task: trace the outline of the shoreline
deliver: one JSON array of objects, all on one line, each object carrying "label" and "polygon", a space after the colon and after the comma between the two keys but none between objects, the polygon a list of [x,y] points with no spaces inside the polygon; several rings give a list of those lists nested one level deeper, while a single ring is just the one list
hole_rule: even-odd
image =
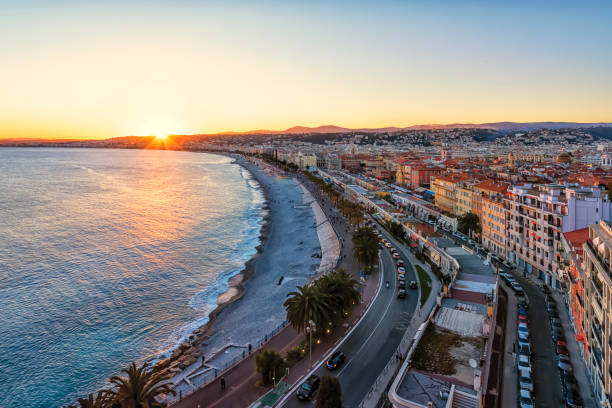
[{"label": "shoreline", "polygon": [[[258,244],[255,248],[255,253],[244,265],[242,269],[228,280],[228,289],[217,296],[216,307],[208,314],[206,323],[195,329],[188,337],[173,348],[168,350],[169,356],[161,359],[153,366],[173,374],[169,381],[172,382],[177,376],[203,356],[203,353],[198,350],[214,332],[213,325],[221,313],[230,305],[241,299],[244,295],[246,290],[244,285],[254,274],[254,262],[263,252],[264,245],[268,238],[270,218],[269,193],[265,184],[238,158],[228,154],[216,154],[232,159],[234,163],[246,170],[257,182],[264,197],[264,203],[260,209],[266,212],[262,217]],[[203,152],[209,154],[216,153]]]}]

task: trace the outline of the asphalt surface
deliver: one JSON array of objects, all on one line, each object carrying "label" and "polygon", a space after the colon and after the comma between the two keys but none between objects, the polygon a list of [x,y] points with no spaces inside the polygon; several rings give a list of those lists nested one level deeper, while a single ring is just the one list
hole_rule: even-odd
[{"label": "asphalt surface", "polygon": [[[388,249],[383,248],[381,252],[383,267],[383,282],[389,280],[391,287],[387,289],[383,284],[379,295],[374,301],[370,309],[364,318],[339,348],[346,356],[345,362],[336,371],[329,371],[323,364],[316,369],[315,374],[319,376],[328,375],[336,376],[339,380],[342,387],[344,407],[356,407],[363,399],[380,373],[394,354],[414,313],[418,298],[418,290],[407,289],[407,297],[403,299],[397,299],[397,277],[395,260],[391,257]],[[406,266],[406,278],[407,284],[412,280],[416,280],[414,267],[407,259],[404,249],[394,244]],[[294,396],[282,406],[287,407],[301,407],[314,405],[314,401],[306,402],[300,401]]]},{"label": "asphalt surface", "polygon": [[528,317],[529,321],[528,325],[531,343],[533,379],[535,395],[535,405],[543,408],[547,407],[556,408],[564,406],[563,391],[557,367],[557,360],[551,337],[551,328],[548,314],[546,310],[544,295],[538,287],[515,272],[514,277],[522,287],[528,299],[529,305]]}]

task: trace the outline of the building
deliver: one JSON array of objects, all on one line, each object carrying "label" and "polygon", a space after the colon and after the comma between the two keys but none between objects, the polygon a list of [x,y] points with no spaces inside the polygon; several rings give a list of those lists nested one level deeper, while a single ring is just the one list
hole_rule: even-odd
[{"label": "building", "polygon": [[612,392],[612,325],[612,275],[610,267],[612,259],[612,229],[608,223],[601,222],[589,227],[589,238],[583,246],[584,254],[583,270],[585,275],[585,294],[584,303],[585,307],[583,320],[588,348],[587,368],[594,391],[595,396],[601,403],[605,401],[611,402],[609,396]]},{"label": "building", "polygon": [[456,203],[456,208],[455,215],[460,216],[472,212],[472,187],[468,185],[464,186],[457,186]]},{"label": "building", "polygon": [[482,214],[481,218],[482,236],[482,246],[492,253],[503,259],[506,259],[506,224],[504,203],[502,197],[492,197],[482,196]]},{"label": "building", "polygon": [[502,198],[509,187],[509,184],[492,180],[486,180],[473,185],[472,204],[472,212],[476,214],[481,220],[482,225],[482,214],[483,198]]},{"label": "building", "polygon": [[441,211],[452,215],[456,215],[457,207],[457,188],[465,184],[470,177],[464,174],[457,173],[444,176],[436,177],[432,182],[431,186],[435,195],[435,204]]},{"label": "building", "polygon": [[602,219],[610,220],[611,207],[607,197],[603,197],[599,188],[593,187],[584,188],[551,184],[534,186],[529,184],[519,186],[515,186],[508,190],[508,196],[504,200],[506,215],[506,258],[517,265],[519,269],[534,275],[553,287],[557,287],[564,274],[561,262],[562,243],[560,234],[584,228]]}]

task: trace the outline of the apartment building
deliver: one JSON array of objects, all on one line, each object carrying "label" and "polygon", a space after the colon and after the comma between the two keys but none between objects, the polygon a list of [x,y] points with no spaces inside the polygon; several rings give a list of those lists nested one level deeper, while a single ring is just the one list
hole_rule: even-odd
[{"label": "apartment building", "polygon": [[589,227],[589,238],[583,246],[584,254],[584,260],[583,269],[585,274],[584,325],[588,350],[587,368],[596,397],[602,406],[607,402],[611,402],[612,384],[612,275],[610,267],[612,259],[612,229],[608,223],[603,221]]},{"label": "apartment building", "polygon": [[456,195],[456,208],[455,215],[460,216],[470,212],[472,212],[472,186],[468,185],[463,186],[458,186],[456,190],[457,190]]},{"label": "apartment building", "polygon": [[457,215],[457,187],[464,185],[468,181],[470,177],[464,174],[458,173],[437,177],[432,181],[431,186],[435,196],[435,204],[441,211],[453,215]]},{"label": "apartment building", "polygon": [[602,219],[609,220],[611,213],[610,201],[606,197],[602,197],[601,190],[595,187],[584,188],[560,185],[538,185],[527,184],[512,187],[504,201],[506,216],[506,258],[517,265],[519,269],[535,275],[553,287],[557,287],[564,274],[561,263],[561,255],[562,249],[561,234],[583,228]]},{"label": "apartment building", "polygon": [[482,214],[481,218],[482,234],[482,243],[484,247],[492,253],[504,259],[506,258],[506,220],[504,202],[501,197],[492,197],[482,196]]},{"label": "apartment building", "polygon": [[410,188],[415,189],[421,186],[430,185],[431,179],[439,176],[441,170],[439,167],[431,165],[427,165],[420,163],[410,163],[410,164],[397,165],[396,176],[397,182]]},{"label": "apartment building", "polygon": [[492,180],[486,180],[473,185],[472,204],[472,212],[476,214],[481,220],[481,225],[483,216],[482,212],[483,202],[483,198],[502,198],[509,187],[509,184]]}]

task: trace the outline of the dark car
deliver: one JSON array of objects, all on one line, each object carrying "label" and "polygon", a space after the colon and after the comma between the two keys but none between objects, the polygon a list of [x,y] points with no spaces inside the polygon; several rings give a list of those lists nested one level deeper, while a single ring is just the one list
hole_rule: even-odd
[{"label": "dark car", "polygon": [[398,283],[398,288],[403,289],[407,288],[406,287],[406,281],[404,280],[399,280]]},{"label": "dark car", "polygon": [[583,407],[583,403],[582,399],[576,389],[571,388],[566,391],[565,400],[566,406],[572,408],[581,408]]},{"label": "dark car", "polygon": [[411,281],[409,285],[410,289],[415,289],[417,288],[417,284],[416,281]]},{"label": "dark car", "polygon": [[562,327],[560,319],[554,318],[552,319],[551,320],[551,325],[553,329],[553,330],[558,328],[560,331],[562,328]]},{"label": "dark car", "polygon": [[556,309],[552,309],[554,310],[549,311],[549,316],[551,319],[555,318],[559,318],[559,313]]},{"label": "dark car", "polygon": [[527,316],[528,314],[528,313],[527,309],[519,309],[518,312],[519,315]]},{"label": "dark car", "polygon": [[554,344],[558,344],[556,343],[560,341],[565,341],[565,337],[562,331],[560,330],[553,330],[552,335],[552,340]]},{"label": "dark car", "polygon": [[556,353],[562,355],[569,356],[569,352],[568,350],[565,346],[561,345],[557,345],[556,349]]},{"label": "dark car", "polygon": [[528,304],[525,300],[521,300],[521,301],[517,303],[517,306],[520,308],[524,309],[528,309]]},{"label": "dark car", "polygon": [[405,265],[403,261],[401,260],[399,260],[396,263],[398,268],[399,267],[404,267]]},{"label": "dark car", "polygon": [[320,379],[317,375],[312,375],[299,387],[297,394],[297,398],[301,400],[307,401],[311,399],[315,395],[320,383]]},{"label": "dark car", "polygon": [[338,368],[344,361],[345,359],[345,355],[344,353],[340,351],[336,351],[327,361],[326,363],[326,367],[330,370],[334,370]]},{"label": "dark car", "polygon": [[563,370],[560,374],[562,384],[563,384],[564,388],[568,389],[573,388],[577,388],[578,386],[576,378],[574,377],[572,373],[564,371]]},{"label": "dark car", "polygon": [[406,298],[406,290],[404,289],[399,289],[397,293],[397,297],[402,299]]}]

